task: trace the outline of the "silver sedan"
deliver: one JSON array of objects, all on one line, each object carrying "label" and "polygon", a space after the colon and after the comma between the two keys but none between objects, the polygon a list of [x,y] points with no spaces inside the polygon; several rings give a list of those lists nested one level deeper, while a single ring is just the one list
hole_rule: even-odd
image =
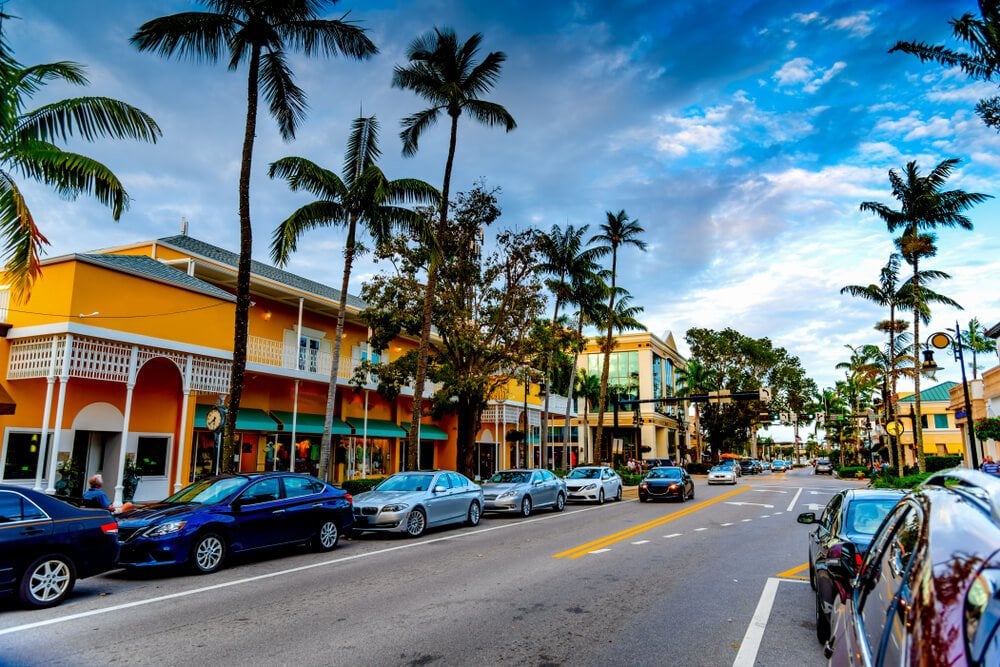
[{"label": "silver sedan", "polygon": [[499,471],[483,484],[484,500],[484,512],[516,512],[526,517],[532,513],[533,509],[549,507],[558,512],[564,510],[567,494],[566,483],[551,472],[543,469],[517,469]]},{"label": "silver sedan", "polygon": [[376,531],[405,533],[412,537],[419,537],[429,527],[461,523],[473,526],[479,525],[484,501],[482,488],[461,474],[451,471],[439,471],[421,472],[414,471],[397,473],[385,479],[372,490],[358,494],[353,500],[354,532]]},{"label": "silver sedan", "polygon": [[573,469],[566,477],[566,482],[569,501],[595,501],[599,504],[603,504],[607,498],[621,501],[623,492],[623,483],[621,478],[614,469],[609,466],[582,466]]}]

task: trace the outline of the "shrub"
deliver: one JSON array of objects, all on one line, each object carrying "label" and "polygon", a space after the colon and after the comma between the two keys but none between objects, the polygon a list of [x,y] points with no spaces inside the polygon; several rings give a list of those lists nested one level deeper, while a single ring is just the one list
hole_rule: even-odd
[{"label": "shrub", "polygon": [[687,464],[685,468],[689,474],[707,474],[711,466],[710,464],[697,462],[693,462]]},{"label": "shrub", "polygon": [[908,489],[916,487],[929,477],[932,473],[929,472],[921,474],[921,473],[907,475],[901,478],[894,476],[880,476],[875,478],[872,482],[873,488],[893,488]]},{"label": "shrub", "polygon": [[959,466],[963,464],[963,457],[959,455],[949,455],[947,456],[926,456],[925,460],[927,472],[934,472]]},{"label": "shrub", "polygon": [[838,476],[843,479],[856,479],[866,477],[869,472],[868,468],[864,466],[845,466],[837,469]]},{"label": "shrub", "polygon": [[618,472],[622,480],[623,485],[628,486],[637,486],[645,475],[639,474],[631,473],[626,470]]},{"label": "shrub", "polygon": [[342,488],[353,496],[372,489],[385,478],[381,477],[361,478],[344,481],[341,485]]}]

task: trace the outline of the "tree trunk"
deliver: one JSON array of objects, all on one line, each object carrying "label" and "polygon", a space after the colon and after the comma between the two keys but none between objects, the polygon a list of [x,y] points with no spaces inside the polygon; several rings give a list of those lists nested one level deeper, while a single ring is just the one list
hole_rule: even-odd
[{"label": "tree trunk", "polygon": [[[596,445],[600,450],[602,457],[604,452],[603,441],[603,416],[607,406],[607,389],[609,374],[611,349],[613,344],[613,332],[616,277],[616,248],[612,248],[612,263],[610,293],[607,321],[607,331],[605,343],[602,345],[603,361],[598,407],[599,418],[597,426],[596,439]],[[613,460],[613,455],[609,458]]]},{"label": "tree trunk", "polygon": [[[914,362],[915,366],[914,381],[914,404],[915,414],[913,422],[914,441],[916,449],[916,455],[919,472],[926,472],[926,461],[923,449],[922,432],[922,426],[920,370],[922,364],[920,352],[920,334],[919,325],[921,312],[921,304],[919,286],[919,274],[918,270],[919,256],[914,252],[913,264],[914,272],[913,294],[914,298]],[[914,235],[916,235],[916,229],[914,225]]]}]

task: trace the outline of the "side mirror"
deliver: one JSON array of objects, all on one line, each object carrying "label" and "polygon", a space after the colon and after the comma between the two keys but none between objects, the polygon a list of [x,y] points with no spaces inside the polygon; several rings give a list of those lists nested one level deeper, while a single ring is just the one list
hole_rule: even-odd
[{"label": "side mirror", "polygon": [[816,523],[816,517],[814,512],[808,512],[799,514],[797,518],[797,522],[803,524],[811,524]]},{"label": "side mirror", "polygon": [[234,512],[240,512],[244,503],[245,502],[243,498],[235,498],[231,504],[231,510]]},{"label": "side mirror", "polygon": [[433,488],[432,492],[436,494],[445,492],[447,490],[444,486],[440,485],[438,485]]}]

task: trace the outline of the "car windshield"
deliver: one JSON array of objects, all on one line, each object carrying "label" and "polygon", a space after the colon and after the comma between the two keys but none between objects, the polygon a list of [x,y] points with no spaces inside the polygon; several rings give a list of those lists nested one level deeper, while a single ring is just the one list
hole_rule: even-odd
[{"label": "car windshield", "polygon": [[655,468],[646,476],[651,479],[680,479],[680,469],[660,468]]},{"label": "car windshield", "polygon": [[167,503],[185,503],[208,504],[218,503],[242,488],[249,482],[246,478],[238,477],[232,478],[227,477],[223,478],[208,479],[197,482],[182,489],[164,500]]},{"label": "car windshield", "polygon": [[600,477],[600,468],[578,468],[573,470],[569,473],[568,478],[573,479],[592,479]]},{"label": "car windshield", "polygon": [[428,489],[434,475],[423,473],[405,473],[391,476],[374,488],[378,491],[424,491]]},{"label": "car windshield", "polygon": [[519,484],[529,482],[530,478],[530,473],[521,471],[501,471],[493,475],[489,480],[490,483],[503,484]]},{"label": "car windshield", "polygon": [[855,500],[848,504],[846,524],[849,532],[868,535],[874,534],[884,518],[896,504],[896,499],[888,498],[886,499],[877,499]]},{"label": "car windshield", "polygon": [[711,468],[710,472],[722,472],[727,473],[731,472],[730,467],[722,465],[718,465],[720,466],[715,466]]}]

